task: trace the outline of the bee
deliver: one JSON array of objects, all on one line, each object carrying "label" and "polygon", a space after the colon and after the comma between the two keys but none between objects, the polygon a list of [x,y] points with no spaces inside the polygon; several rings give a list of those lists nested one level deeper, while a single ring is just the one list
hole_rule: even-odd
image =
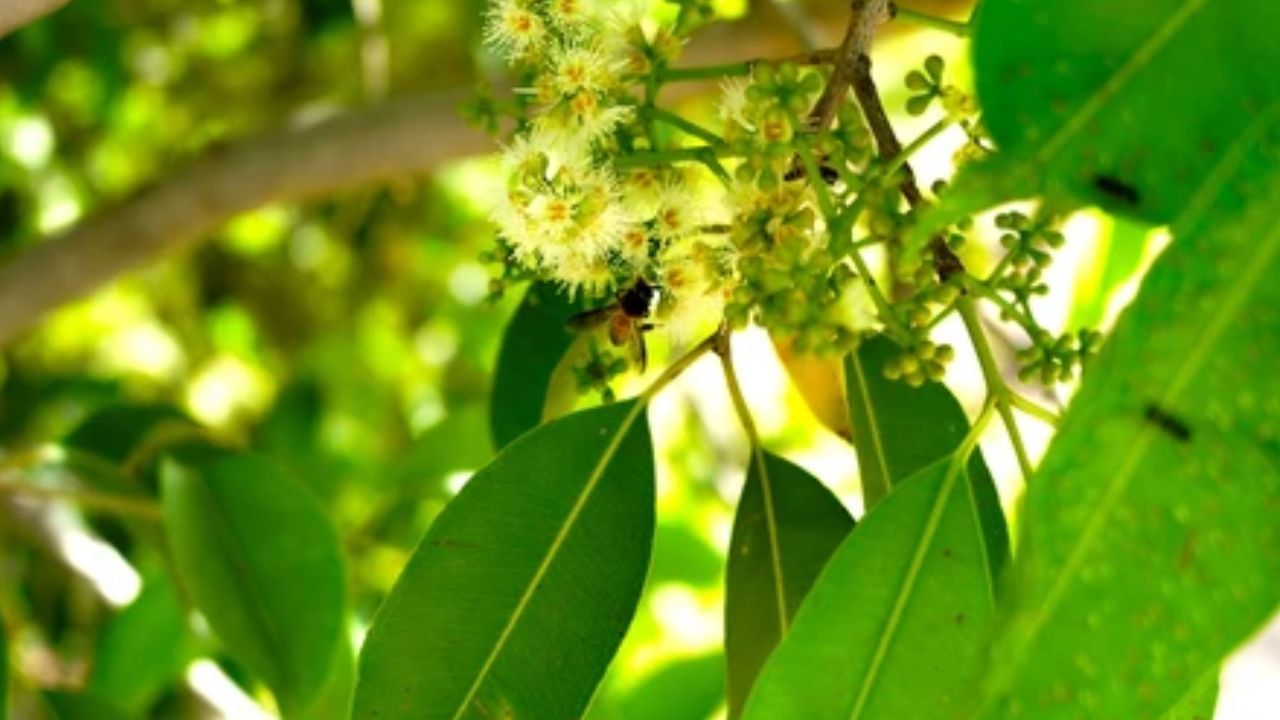
[{"label": "bee", "polygon": [[657,290],[641,278],[617,294],[615,300],[602,307],[581,312],[566,321],[569,328],[576,331],[586,331],[607,324],[610,341],[617,347],[628,346],[631,358],[643,373],[647,364],[647,351],[643,334],[655,326],[646,321],[650,314]]}]

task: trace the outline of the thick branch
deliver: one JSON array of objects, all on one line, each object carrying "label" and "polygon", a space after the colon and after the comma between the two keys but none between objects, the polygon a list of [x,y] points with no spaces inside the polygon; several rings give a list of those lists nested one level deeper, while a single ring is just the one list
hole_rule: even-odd
[{"label": "thick branch", "polygon": [[[0,346],[60,304],[88,294],[115,277],[194,243],[235,215],[270,202],[304,199],[424,170],[442,162],[491,149],[492,142],[464,127],[454,107],[461,96],[408,99],[365,110],[344,114],[314,126],[242,141],[163,177],[157,185],[113,207],[103,208],[63,234],[47,239],[0,267]],[[795,51],[794,42],[773,23],[740,22],[709,27],[684,55],[686,63],[705,64],[757,56],[775,57]],[[0,0],[0,21],[18,13]],[[57,0],[25,0],[27,4],[53,6]],[[670,95],[674,99],[694,89],[676,87]]]},{"label": "thick branch", "polygon": [[5,35],[58,9],[66,4],[69,0],[0,0],[0,38]]},{"label": "thick branch", "polygon": [[114,207],[103,210],[63,234],[40,243],[0,268],[0,344],[8,341],[50,309],[88,293],[122,273],[189,245],[237,214],[269,202],[301,200],[423,171],[445,161],[488,150],[493,143],[480,133],[465,128],[455,110],[461,95],[410,98],[365,110],[344,113],[310,127],[275,132],[210,153]]}]

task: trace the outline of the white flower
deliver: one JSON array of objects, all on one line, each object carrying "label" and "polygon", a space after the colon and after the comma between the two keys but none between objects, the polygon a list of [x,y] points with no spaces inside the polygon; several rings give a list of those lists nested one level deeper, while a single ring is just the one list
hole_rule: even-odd
[{"label": "white flower", "polygon": [[685,183],[673,183],[663,187],[660,192],[654,219],[655,233],[663,241],[668,244],[696,233],[703,222],[704,212],[700,198]]},{"label": "white flower", "polygon": [[575,42],[562,46],[549,60],[552,86],[564,97],[570,97],[583,92],[603,93],[613,90],[621,83],[623,66],[616,58],[607,53],[597,43],[582,43]]},{"label": "white flower", "polygon": [[757,128],[747,117],[749,102],[747,96],[747,90],[751,83],[748,79],[739,77],[724,80],[721,84],[721,96],[718,111],[719,117],[725,125],[735,124],[747,131],[754,132]]},{"label": "white flower", "polygon": [[534,10],[528,0],[495,0],[489,9],[485,32],[485,40],[514,59],[531,55],[545,39],[547,35],[545,24],[540,16]]},{"label": "white flower", "polygon": [[725,304],[732,290],[732,281],[727,272],[732,263],[730,246],[720,238],[699,237],[674,244],[665,249],[660,258],[659,284],[661,291],[658,316],[663,325],[676,341],[683,341],[704,334],[722,320]]}]

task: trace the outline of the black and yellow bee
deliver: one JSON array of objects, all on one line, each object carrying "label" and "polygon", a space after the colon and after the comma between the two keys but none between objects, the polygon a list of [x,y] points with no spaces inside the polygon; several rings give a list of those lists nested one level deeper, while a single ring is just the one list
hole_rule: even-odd
[{"label": "black and yellow bee", "polygon": [[631,359],[643,373],[647,364],[647,351],[644,334],[655,326],[647,321],[658,290],[643,279],[637,279],[632,285],[618,293],[613,301],[602,307],[581,312],[570,318],[567,323],[570,328],[577,331],[585,331],[607,324],[610,341],[616,347],[627,346]]}]

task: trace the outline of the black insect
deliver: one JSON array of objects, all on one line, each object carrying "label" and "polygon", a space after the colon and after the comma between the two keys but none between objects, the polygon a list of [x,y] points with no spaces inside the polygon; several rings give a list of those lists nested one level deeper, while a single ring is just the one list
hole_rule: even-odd
[{"label": "black insect", "polygon": [[1137,188],[1130,184],[1113,176],[1107,175],[1098,175],[1093,178],[1093,185],[1098,191],[1119,203],[1130,206],[1137,206],[1141,200],[1141,196]]},{"label": "black insect", "polygon": [[[818,174],[826,185],[833,185],[840,180],[840,174],[835,168],[825,163],[818,164]],[[803,179],[806,175],[806,171],[804,167],[801,163],[797,162],[784,174],[783,179],[788,182]]]},{"label": "black insect", "polygon": [[1154,404],[1148,404],[1144,411],[1144,418],[1181,443],[1190,442],[1193,433],[1190,428],[1185,422]]},{"label": "black insect", "polygon": [[617,347],[627,346],[632,360],[643,373],[647,365],[647,351],[644,334],[655,326],[647,321],[658,290],[640,277],[632,285],[618,293],[614,301],[602,307],[578,313],[568,320],[568,326],[575,331],[585,331],[607,324],[610,341]]}]

